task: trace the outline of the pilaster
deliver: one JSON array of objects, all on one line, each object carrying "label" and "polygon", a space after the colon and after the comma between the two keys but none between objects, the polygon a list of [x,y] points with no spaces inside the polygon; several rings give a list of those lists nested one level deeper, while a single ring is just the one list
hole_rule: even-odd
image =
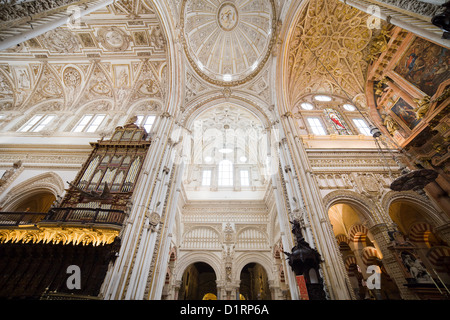
[{"label": "pilaster", "polygon": [[321,267],[327,294],[333,299],[340,300],[346,300],[354,298],[348,278],[345,269],[331,226],[328,222],[328,216],[322,201],[318,187],[312,175],[312,171],[303,145],[301,140],[297,135],[296,128],[289,113],[285,115],[281,117],[281,124],[282,128],[286,134],[288,148],[290,149],[294,174],[298,177],[298,182],[301,187],[301,191],[305,202],[305,208],[311,227],[312,234],[314,241],[310,246],[317,248],[324,261]]},{"label": "pilaster", "polygon": [[163,114],[158,119],[150,147],[132,198],[133,204],[121,235],[122,243],[118,257],[113,268],[108,271],[112,274],[109,278],[109,283],[104,284],[103,296],[107,299],[143,299],[146,281],[156,238],[157,225],[152,226],[152,212],[160,216],[167,187],[166,182],[168,178],[163,169],[168,164],[169,158],[168,142],[173,123],[172,117]]}]

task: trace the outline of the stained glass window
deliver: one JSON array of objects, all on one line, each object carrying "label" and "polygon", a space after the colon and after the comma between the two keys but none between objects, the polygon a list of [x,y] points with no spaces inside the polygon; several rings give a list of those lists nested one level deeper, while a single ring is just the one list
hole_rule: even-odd
[{"label": "stained glass window", "polygon": [[342,117],[339,112],[331,108],[328,108],[324,109],[325,116],[327,120],[330,125],[334,130],[334,131],[340,135],[349,135],[351,134],[345,121]]}]

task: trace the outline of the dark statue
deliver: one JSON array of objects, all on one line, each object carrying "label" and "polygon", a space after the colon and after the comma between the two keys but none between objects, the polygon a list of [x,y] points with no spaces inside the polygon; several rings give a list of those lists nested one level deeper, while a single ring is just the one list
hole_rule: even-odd
[{"label": "dark statue", "polygon": [[[296,276],[304,276],[306,283],[308,294],[310,300],[325,300],[326,298],[322,280],[319,274],[320,264],[322,260],[321,256],[318,251],[310,247],[310,246],[304,239],[301,230],[300,223],[296,220],[290,223],[293,225],[292,232],[296,239],[296,244],[292,249],[292,253],[284,252],[288,257],[288,262]],[[316,279],[311,279],[311,269],[316,276]]]},{"label": "dark statue", "polygon": [[302,275],[307,272],[312,268],[318,271],[320,263],[322,260],[320,255],[317,250],[311,248],[309,244],[304,240],[301,230],[299,222],[295,220],[294,222],[290,222],[293,224],[292,231],[296,239],[296,245],[292,249],[292,253],[284,252],[288,257],[289,264],[293,270],[296,275]]}]

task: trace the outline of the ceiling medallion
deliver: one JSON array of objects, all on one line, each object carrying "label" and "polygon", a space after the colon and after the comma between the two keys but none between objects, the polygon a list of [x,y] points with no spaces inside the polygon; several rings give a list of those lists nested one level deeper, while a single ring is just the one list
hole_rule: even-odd
[{"label": "ceiling medallion", "polygon": [[217,19],[220,27],[225,31],[229,31],[233,30],[236,26],[238,22],[238,13],[236,7],[231,3],[223,3],[220,7],[218,13]]},{"label": "ceiling medallion", "polygon": [[228,87],[239,85],[245,83],[254,77],[263,67],[269,57],[276,38],[276,17],[274,0],[235,0],[219,1],[183,0],[180,20],[182,29],[181,36],[186,57],[195,71],[205,80],[213,84]]}]

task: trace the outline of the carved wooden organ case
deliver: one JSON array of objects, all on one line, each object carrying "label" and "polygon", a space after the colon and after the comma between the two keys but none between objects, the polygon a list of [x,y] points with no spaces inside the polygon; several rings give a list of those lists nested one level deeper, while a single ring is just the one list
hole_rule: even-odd
[{"label": "carved wooden organ case", "polygon": [[122,127],[117,127],[110,139],[102,139],[95,143],[91,143],[93,150],[67,191],[65,196],[58,208],[53,208],[54,216],[50,220],[67,221],[90,221],[94,223],[103,223],[122,224],[126,210],[128,204],[133,192],[149,147],[151,142],[145,129],[134,124],[127,124]]}]

